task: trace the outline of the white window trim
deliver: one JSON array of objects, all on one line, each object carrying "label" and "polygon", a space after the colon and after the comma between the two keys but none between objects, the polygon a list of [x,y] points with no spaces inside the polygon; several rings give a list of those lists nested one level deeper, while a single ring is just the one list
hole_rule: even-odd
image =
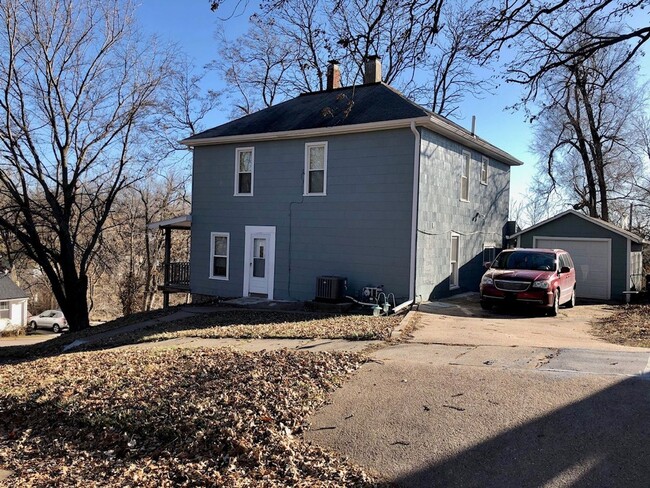
[{"label": "white window trim", "polygon": [[498,247],[497,247],[496,243],[484,243],[483,246],[483,264],[488,261],[486,260],[485,258],[485,254],[488,249],[492,249],[494,256],[489,261],[492,262],[495,260],[497,253],[496,251]]},{"label": "white window trim", "polygon": [[[213,232],[210,234],[211,244],[210,242],[209,278],[216,280],[229,281],[229,269],[230,261],[229,257],[230,243],[230,233],[224,232]],[[214,248],[214,237],[227,237],[226,269],[226,276],[217,276],[213,275],[214,266],[213,261],[215,249]]]},{"label": "white window trim", "polygon": [[[480,183],[485,186],[489,185],[488,184],[489,176],[489,158],[482,156],[481,162],[480,175]],[[485,165],[485,180],[483,180],[483,165]]]},{"label": "white window trim", "polygon": [[[470,185],[471,177],[470,179],[471,171],[471,165],[472,157],[471,152],[464,150],[462,152],[461,164],[462,162],[461,171],[461,176],[459,192],[460,192],[460,201],[465,202],[469,202],[470,190]],[[467,199],[463,198],[463,187],[462,182],[465,177],[463,175],[463,171],[466,166],[467,170]],[[469,159],[466,164],[465,156],[469,156]]]},{"label": "white window trim", "polygon": [[[254,190],[254,184],[255,154],[255,147],[239,147],[241,148],[236,148],[235,159],[234,187],[234,196],[253,196]],[[240,193],[239,190],[239,155],[244,152],[251,152],[251,189],[250,193]]]},{"label": "white window trim", "polygon": [[4,311],[5,310],[9,310],[9,301],[0,301],[0,310]]},{"label": "white window trim", "polygon": [[[460,234],[452,232],[450,238],[450,252],[449,256],[450,260],[450,282],[449,289],[454,290],[460,288],[459,277],[460,264],[459,266],[460,259],[460,253],[461,249],[460,242]],[[452,257],[453,253],[453,242],[455,236],[456,237],[458,244],[456,268],[455,277],[455,284],[452,284],[452,277],[454,277],[454,273]]]},{"label": "white window trim", "polygon": [[[323,141],[321,142],[313,142],[305,144],[304,176],[304,181],[303,196],[326,196],[327,192],[327,177],[328,155],[328,141]],[[320,146],[324,147],[324,156],[323,193],[309,193],[309,150],[313,147],[320,147]]]}]

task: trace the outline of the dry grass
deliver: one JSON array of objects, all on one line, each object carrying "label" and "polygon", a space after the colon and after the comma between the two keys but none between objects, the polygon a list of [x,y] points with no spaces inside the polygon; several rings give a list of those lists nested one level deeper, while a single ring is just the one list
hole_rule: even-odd
[{"label": "dry grass", "polygon": [[596,335],[609,342],[630,346],[645,347],[650,347],[650,305],[624,305],[617,308],[613,314],[607,317],[599,319],[593,328]]}]

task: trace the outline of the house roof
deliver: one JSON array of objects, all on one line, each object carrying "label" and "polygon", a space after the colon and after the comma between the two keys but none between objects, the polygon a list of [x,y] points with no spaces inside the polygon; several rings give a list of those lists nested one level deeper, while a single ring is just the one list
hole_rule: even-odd
[{"label": "house roof", "polygon": [[617,234],[636,243],[645,244],[649,244],[644,239],[633,233],[613,224],[600,219],[588,216],[572,209],[568,210],[543,221],[509,236],[509,238],[514,238],[529,232],[550,222],[564,217],[568,215],[574,215]]},{"label": "house roof", "polygon": [[15,299],[28,298],[28,295],[19,287],[14,283],[8,275],[4,274],[0,274],[0,300],[8,300]]},{"label": "house roof", "polygon": [[212,145],[257,140],[287,139],[322,134],[332,134],[358,132],[403,127],[408,127],[413,122],[418,126],[423,126],[510,165],[522,165],[521,161],[456,124],[415,103],[388,85],[380,82],[305,94],[194,135],[180,142],[189,146]]}]

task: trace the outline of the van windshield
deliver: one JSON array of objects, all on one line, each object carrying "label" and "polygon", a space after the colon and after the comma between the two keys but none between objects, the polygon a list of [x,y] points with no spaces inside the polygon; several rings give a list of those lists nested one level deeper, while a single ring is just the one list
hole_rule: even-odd
[{"label": "van windshield", "polygon": [[492,264],[492,268],[499,269],[515,269],[545,271],[556,271],[556,264],[555,255],[552,253],[547,253],[527,251],[509,251],[500,253]]}]

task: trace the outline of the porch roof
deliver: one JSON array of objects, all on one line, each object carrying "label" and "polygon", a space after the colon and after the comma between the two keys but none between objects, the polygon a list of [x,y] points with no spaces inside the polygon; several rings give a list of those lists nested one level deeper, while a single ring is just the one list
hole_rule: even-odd
[{"label": "porch roof", "polygon": [[191,229],[191,221],[192,219],[190,214],[184,215],[148,224],[147,228],[153,230],[158,229],[182,229],[187,230]]}]

